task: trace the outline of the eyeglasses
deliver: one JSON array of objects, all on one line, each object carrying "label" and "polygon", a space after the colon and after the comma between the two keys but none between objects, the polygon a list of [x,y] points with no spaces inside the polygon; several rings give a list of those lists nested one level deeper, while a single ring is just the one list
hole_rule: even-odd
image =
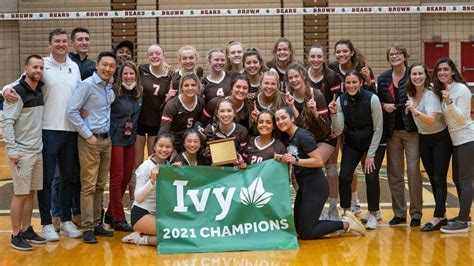
[{"label": "eyeglasses", "polygon": [[397,57],[403,54],[400,52],[395,52],[393,53],[389,53],[389,57]]}]

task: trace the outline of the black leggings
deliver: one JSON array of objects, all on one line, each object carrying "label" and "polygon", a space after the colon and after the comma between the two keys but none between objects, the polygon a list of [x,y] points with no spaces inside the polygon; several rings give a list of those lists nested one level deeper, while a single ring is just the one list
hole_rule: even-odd
[{"label": "black leggings", "polygon": [[[354,172],[358,164],[366,153],[368,151],[361,151],[353,148],[344,143],[343,147],[339,180],[340,202],[342,208],[349,209],[351,205],[351,186]],[[381,167],[385,151],[385,146],[380,145],[377,150],[374,158],[375,170],[369,174],[365,174],[366,184],[366,191],[369,211],[374,212],[379,210],[380,193],[379,178],[379,171]]]},{"label": "black leggings", "polygon": [[333,221],[319,220],[319,218],[329,194],[329,185],[321,168],[318,168],[316,173],[303,176],[297,176],[296,179],[299,187],[297,193],[294,205],[294,215],[296,228],[299,238],[305,240],[316,239],[339,230],[343,230],[343,222],[339,221]]},{"label": "black leggings", "polygon": [[454,147],[453,154],[453,180],[456,186],[458,196],[459,200],[459,206],[460,208],[458,216],[458,220],[465,222],[469,220],[470,215],[470,211],[472,203],[472,182],[474,174],[474,164],[472,159],[474,154],[474,141],[471,141]]},{"label": "black leggings", "polygon": [[434,134],[430,134],[426,135],[420,134],[419,141],[419,146],[420,156],[424,167],[428,175],[432,189],[433,194],[435,201],[434,217],[442,218],[445,217],[447,192],[447,174],[449,167],[450,160],[453,148],[450,136],[448,131],[446,128],[445,130]]}]

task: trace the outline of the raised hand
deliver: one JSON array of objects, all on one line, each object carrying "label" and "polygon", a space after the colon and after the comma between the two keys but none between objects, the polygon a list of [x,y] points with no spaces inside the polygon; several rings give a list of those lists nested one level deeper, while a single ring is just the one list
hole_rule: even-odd
[{"label": "raised hand", "polygon": [[336,94],[333,94],[333,100],[329,103],[328,108],[331,114],[336,114],[337,112],[337,111]]}]

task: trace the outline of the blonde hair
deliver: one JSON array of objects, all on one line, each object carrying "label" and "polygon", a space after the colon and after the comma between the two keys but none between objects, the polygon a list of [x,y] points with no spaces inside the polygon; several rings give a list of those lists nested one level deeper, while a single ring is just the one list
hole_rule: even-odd
[{"label": "blonde hair", "polygon": [[153,44],[149,46],[147,50],[147,55],[148,57],[148,52],[152,47],[156,47],[160,49],[162,53],[163,58],[161,66],[161,68],[164,73],[168,73],[171,68],[169,64],[166,61],[164,49],[158,44]]},{"label": "blonde hair", "polygon": [[[180,64],[180,68],[182,67],[181,64],[180,60],[181,58],[181,54],[184,52],[182,51],[188,50],[192,51],[195,55],[196,59],[196,62],[199,57],[199,55],[195,47],[194,47],[190,45],[185,45],[181,47],[180,47],[178,51],[177,52],[178,61]],[[194,66],[197,67],[197,66],[198,65]]]},{"label": "blonde hair", "polygon": [[272,111],[274,112],[279,108],[284,105],[283,95],[280,91],[280,82],[278,73],[277,73],[274,71],[267,71],[262,74],[260,82],[260,89],[258,90],[262,90],[262,83],[265,76],[271,76],[275,78],[277,86],[277,88],[273,97],[272,102]]}]

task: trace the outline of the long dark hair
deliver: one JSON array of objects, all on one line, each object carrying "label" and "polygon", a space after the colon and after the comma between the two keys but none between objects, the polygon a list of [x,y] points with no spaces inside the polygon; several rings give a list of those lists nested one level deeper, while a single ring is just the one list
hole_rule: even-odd
[{"label": "long dark hair", "polygon": [[[268,68],[265,63],[258,49],[256,48],[249,48],[244,51],[243,56],[242,63],[243,61],[244,68],[245,69],[245,62],[246,58],[252,56],[256,56],[257,59],[260,63],[261,67],[259,73],[260,71],[260,75],[264,73],[264,72],[268,70]],[[245,70],[244,71],[244,73],[247,75],[245,72]]]},{"label": "long dark hair", "polygon": [[202,137],[200,133],[197,129],[193,128],[188,128],[190,129],[186,129],[183,135],[182,144],[183,142],[183,150],[185,150],[184,145],[185,141],[188,136],[192,134],[196,134],[197,135],[199,139],[200,147],[198,153],[199,155],[199,151],[202,149],[203,145],[203,142]]},{"label": "long dark hair", "polygon": [[416,88],[414,84],[412,83],[411,78],[411,72],[413,68],[420,66],[424,69],[425,76],[426,76],[425,80],[424,85],[425,88],[429,88],[431,87],[429,78],[429,74],[428,69],[426,65],[422,63],[414,63],[409,67],[408,72],[409,77],[407,83],[406,88],[408,95],[412,97],[415,97],[416,93]]},{"label": "long dark hair", "polygon": [[336,49],[337,45],[338,45],[342,44],[347,46],[351,52],[355,52],[354,53],[351,57],[351,62],[353,66],[353,69],[355,69],[359,71],[364,67],[367,65],[365,56],[356,48],[355,47],[351,41],[347,39],[341,39],[336,42],[334,46],[334,50]]},{"label": "long dark hair", "polygon": [[439,79],[437,75],[439,71],[439,65],[443,63],[447,63],[452,70],[453,72],[453,81],[466,85],[466,83],[457,68],[453,60],[448,57],[441,57],[436,63],[434,67],[433,78],[432,76],[433,82],[433,90],[436,95],[441,99],[442,99],[442,95],[441,91],[446,89],[444,85]]}]

